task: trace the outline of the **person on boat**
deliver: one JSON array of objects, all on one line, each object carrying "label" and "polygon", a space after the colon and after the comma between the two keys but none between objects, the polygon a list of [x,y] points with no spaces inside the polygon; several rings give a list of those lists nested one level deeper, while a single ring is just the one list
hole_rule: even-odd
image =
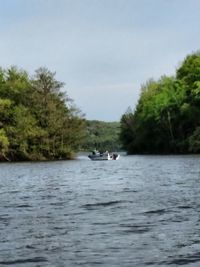
[{"label": "person on boat", "polygon": [[109,152],[107,150],[104,154],[107,156],[109,156]]},{"label": "person on boat", "polygon": [[99,151],[95,149],[95,150],[92,151],[93,156],[94,155],[98,155],[99,153]]}]

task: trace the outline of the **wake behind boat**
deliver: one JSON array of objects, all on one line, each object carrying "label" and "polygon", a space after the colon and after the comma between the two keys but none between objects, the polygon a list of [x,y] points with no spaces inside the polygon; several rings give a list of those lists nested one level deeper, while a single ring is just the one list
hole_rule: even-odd
[{"label": "wake behind boat", "polygon": [[120,155],[116,153],[110,153],[107,151],[103,153],[98,152],[100,151],[94,150],[95,151],[91,151],[93,152],[87,156],[92,160],[117,160],[119,159]]}]

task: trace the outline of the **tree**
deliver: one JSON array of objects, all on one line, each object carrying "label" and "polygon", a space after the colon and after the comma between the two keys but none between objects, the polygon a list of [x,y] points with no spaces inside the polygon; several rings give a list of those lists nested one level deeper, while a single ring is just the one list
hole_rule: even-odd
[{"label": "tree", "polygon": [[8,152],[9,142],[5,132],[4,129],[0,129],[0,160],[6,160],[4,159],[8,160],[7,159],[6,153]]},{"label": "tree", "polygon": [[56,80],[54,73],[45,68],[41,68],[36,71],[34,78],[30,78],[27,72],[20,70],[15,67],[12,67],[7,70],[0,69],[0,160],[30,160],[72,158],[74,154],[78,149],[83,137],[84,127],[84,119],[81,113],[67,96],[61,90],[64,84]]},{"label": "tree", "polygon": [[[195,152],[199,151],[198,147],[200,120],[200,52],[187,56],[183,63],[177,71],[175,77],[162,76],[158,81],[150,80],[141,88],[141,94],[134,113],[126,114],[123,115],[121,121],[121,139],[125,148],[127,149],[128,153],[186,153],[190,151]],[[193,148],[196,143],[197,149]]]}]

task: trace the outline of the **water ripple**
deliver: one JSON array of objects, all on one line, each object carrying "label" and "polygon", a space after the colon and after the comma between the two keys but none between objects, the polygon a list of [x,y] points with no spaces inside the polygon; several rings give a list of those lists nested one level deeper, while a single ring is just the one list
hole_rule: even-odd
[{"label": "water ripple", "polygon": [[109,202],[104,202],[90,203],[82,205],[81,207],[88,209],[95,209],[99,207],[106,207],[115,205],[121,203],[125,202],[123,201],[107,201]]},{"label": "water ripple", "polygon": [[31,163],[1,164],[0,185],[0,266],[52,267],[79,266],[94,267],[100,265],[105,267],[180,266],[200,266],[200,226],[199,222],[200,200],[200,156],[122,156],[119,161],[103,162],[92,162],[83,156],[77,160],[67,161]]},{"label": "water ripple", "polygon": [[36,257],[32,258],[20,259],[12,260],[4,261],[0,261],[0,264],[5,265],[9,265],[20,264],[24,263],[22,264],[29,263],[34,263],[47,262],[47,259],[43,257]]}]

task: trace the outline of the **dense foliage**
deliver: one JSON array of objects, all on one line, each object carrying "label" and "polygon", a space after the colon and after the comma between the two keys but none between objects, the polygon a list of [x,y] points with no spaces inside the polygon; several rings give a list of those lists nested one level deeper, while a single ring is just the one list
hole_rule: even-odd
[{"label": "dense foliage", "polygon": [[95,148],[103,152],[106,150],[111,151],[119,151],[121,147],[120,145],[119,136],[120,130],[120,126],[119,122],[107,122],[92,120],[94,121],[86,121],[86,131],[87,129],[85,140],[83,144],[83,150],[88,150],[86,151],[94,150]]},{"label": "dense foliage", "polygon": [[6,70],[0,69],[0,160],[34,160],[57,159],[63,159],[72,158],[74,152],[78,150],[83,136],[84,120],[81,114],[74,106],[72,102],[61,90],[63,84],[55,79],[55,74],[45,68],[41,68],[36,71],[34,77],[30,78],[27,72],[19,70],[14,66]]},{"label": "dense foliage", "polygon": [[140,98],[134,112],[129,109],[121,118],[121,132],[120,137],[124,147],[128,152],[129,154],[138,153],[200,153],[200,53],[198,52],[186,57],[181,66],[177,69],[175,77],[170,77],[162,76],[159,81],[150,80],[144,85],[142,86]]}]

